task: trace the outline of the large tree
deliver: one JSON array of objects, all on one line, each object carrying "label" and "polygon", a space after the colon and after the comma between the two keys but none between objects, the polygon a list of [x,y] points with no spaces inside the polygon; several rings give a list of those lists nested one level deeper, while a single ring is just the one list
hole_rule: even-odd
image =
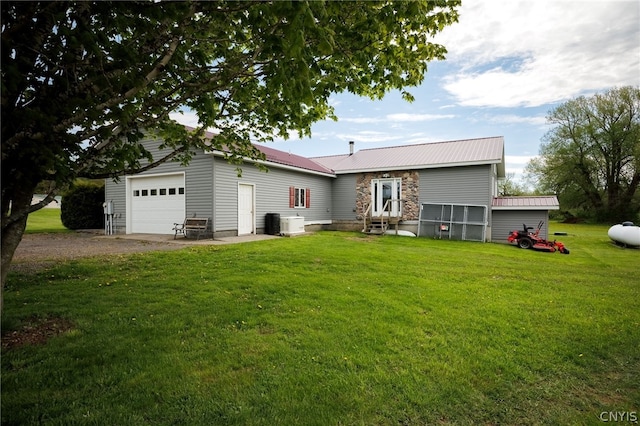
[{"label": "large tree", "polygon": [[541,192],[557,192],[562,209],[584,212],[598,221],[614,223],[625,220],[634,220],[640,210],[640,197],[637,192],[640,181],[640,88],[628,86],[614,89],[588,97],[580,97],[566,102],[551,110],[546,120],[554,126],[547,134],[541,147],[540,156],[528,164],[527,169],[537,180]]},{"label": "large tree", "polygon": [[[259,155],[249,140],[266,141],[293,131],[308,137],[312,123],[333,116],[328,96],[344,91],[379,99],[388,91],[418,85],[424,78],[428,61],[445,58],[446,48],[431,41],[434,35],[457,20],[458,0],[417,1],[309,2],[248,2],[228,1],[206,2],[2,2],[2,95],[2,286],[15,249],[22,238],[28,214],[45,205],[60,189],[78,177],[106,178],[139,171],[168,160],[188,162],[192,151],[203,145],[203,131],[209,127],[216,130],[215,147],[224,147],[236,158]],[[172,153],[164,158],[154,158],[138,143],[143,131],[157,131]],[[187,108],[198,113],[199,127],[191,132],[170,118],[169,114]],[[50,194],[40,205],[30,206],[35,187],[42,181],[52,182]]]}]

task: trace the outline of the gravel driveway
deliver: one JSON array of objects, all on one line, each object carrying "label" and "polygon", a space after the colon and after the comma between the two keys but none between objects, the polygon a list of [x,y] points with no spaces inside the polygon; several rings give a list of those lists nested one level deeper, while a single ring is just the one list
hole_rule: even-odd
[{"label": "gravel driveway", "polygon": [[75,233],[25,234],[15,253],[11,266],[11,271],[34,272],[52,265],[60,261],[96,256],[166,250],[177,250],[185,247],[185,245],[168,242],[113,238],[109,238],[89,232],[73,232]]},{"label": "gravel driveway", "polygon": [[246,236],[196,240],[181,238],[174,240],[172,235],[120,235],[107,237],[98,231],[92,232],[25,234],[15,253],[11,266],[11,271],[34,272],[46,268],[60,261],[89,257],[118,254],[176,250],[189,246],[200,245],[216,245],[240,243],[270,239],[281,237],[262,234]]}]

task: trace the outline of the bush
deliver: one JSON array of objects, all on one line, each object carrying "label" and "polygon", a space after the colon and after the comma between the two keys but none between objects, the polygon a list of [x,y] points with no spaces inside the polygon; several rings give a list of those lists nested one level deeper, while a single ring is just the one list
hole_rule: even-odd
[{"label": "bush", "polygon": [[61,205],[61,219],[64,226],[69,229],[100,229],[104,227],[104,217],[103,204],[105,199],[104,190],[104,184],[99,184],[88,182],[77,183],[72,187],[63,195]]}]

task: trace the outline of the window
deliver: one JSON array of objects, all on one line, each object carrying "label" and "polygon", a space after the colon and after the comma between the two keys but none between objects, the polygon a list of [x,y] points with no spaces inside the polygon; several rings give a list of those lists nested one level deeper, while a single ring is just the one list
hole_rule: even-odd
[{"label": "window", "polygon": [[133,192],[133,196],[136,197],[140,196],[140,190],[134,190]]},{"label": "window", "polygon": [[148,191],[147,189],[143,189],[141,192],[141,195],[144,196],[148,196]]},{"label": "window", "polygon": [[184,187],[180,187],[179,189],[178,187],[178,193],[181,195],[185,194],[185,189]]},{"label": "window", "polygon": [[294,207],[299,208],[297,207],[304,208],[305,206],[305,190],[301,188],[295,188],[295,198]]},{"label": "window", "polygon": [[159,189],[159,195],[164,196],[162,195],[167,195],[167,190],[166,188],[163,188]]},{"label": "window", "polygon": [[150,191],[150,195],[152,196],[156,196],[157,194],[157,189],[151,189]]},{"label": "window", "polygon": [[310,208],[310,188],[300,188],[291,186],[289,189],[289,208]]},{"label": "window", "polygon": [[175,195],[176,193],[176,188],[169,188],[169,195]]}]

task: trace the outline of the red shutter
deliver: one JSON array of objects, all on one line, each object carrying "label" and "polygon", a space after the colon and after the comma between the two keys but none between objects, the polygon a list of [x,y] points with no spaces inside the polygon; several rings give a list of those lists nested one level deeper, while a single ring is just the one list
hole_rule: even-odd
[{"label": "red shutter", "polygon": [[305,206],[306,208],[310,208],[310,188],[306,188],[305,191],[305,195],[306,197],[305,202]]},{"label": "red shutter", "polygon": [[295,189],[292,185],[290,188],[289,186],[289,206],[290,208],[294,208],[295,204]]}]

